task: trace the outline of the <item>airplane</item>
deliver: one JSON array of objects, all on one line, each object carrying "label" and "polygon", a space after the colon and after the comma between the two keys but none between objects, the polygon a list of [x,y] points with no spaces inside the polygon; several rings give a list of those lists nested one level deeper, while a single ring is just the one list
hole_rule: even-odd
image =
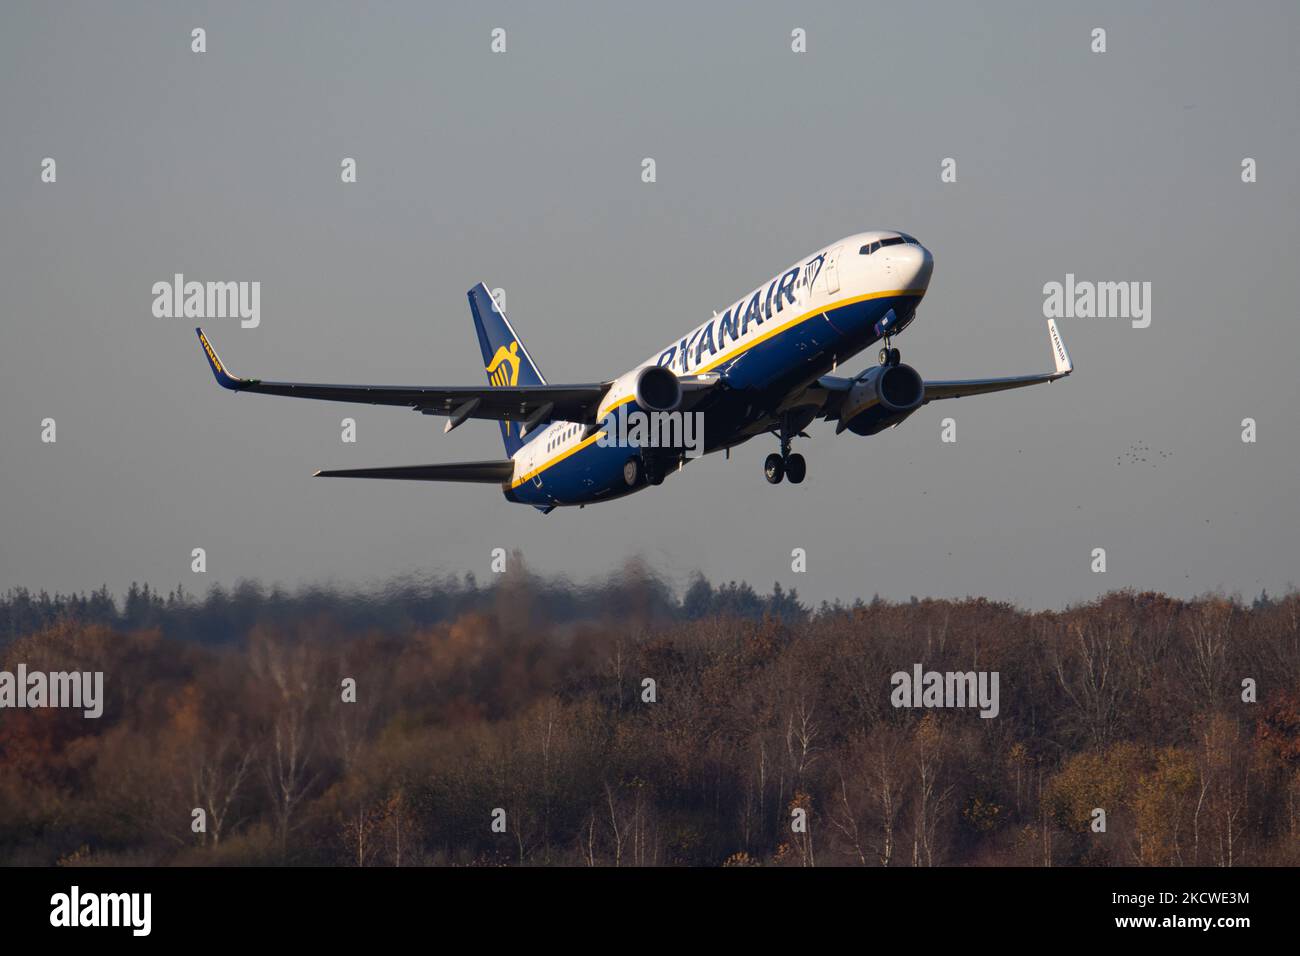
[{"label": "airplane", "polygon": [[[760,435],[774,435],[780,450],[766,457],[763,473],[770,484],[803,482],[806,460],[790,446],[815,419],[835,422],[835,432],[869,436],[899,424],[929,402],[1048,383],[1069,375],[1074,368],[1053,320],[1047,321],[1055,368],[1052,372],[997,378],[928,381],[902,360],[893,340],[911,324],[929,285],[934,261],[931,252],[909,234],[895,231],[868,231],[849,236],[804,257],[656,354],[616,378],[584,384],[549,384],[484,282],[469,289],[468,298],[487,375],[488,387],[424,387],[313,384],[242,378],[229,373],[200,327],[196,330],[217,383],[230,391],[408,407],[427,415],[447,416],[447,433],[472,418],[498,421],[507,457],[498,460],[317,471],[316,476],[497,483],[508,501],[528,504],[546,514],[558,506],[580,506],[620,498],[656,485],[694,458],[680,446],[610,441],[619,415],[694,414],[703,431],[695,446],[706,454],[730,449]],[[839,365],[880,341],[879,363],[849,378],[835,374]]]}]

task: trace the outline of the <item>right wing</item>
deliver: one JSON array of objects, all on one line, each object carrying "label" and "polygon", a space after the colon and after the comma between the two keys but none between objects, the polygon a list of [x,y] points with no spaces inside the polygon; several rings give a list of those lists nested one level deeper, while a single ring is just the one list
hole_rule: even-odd
[{"label": "right wing", "polygon": [[582,422],[592,419],[609,385],[598,383],[572,385],[432,387],[341,385],[267,381],[236,377],[226,369],[200,327],[197,332],[216,381],[224,388],[236,391],[333,401],[410,407],[425,414],[452,416],[456,424],[468,418],[525,422],[539,413],[549,418]]},{"label": "right wing", "polygon": [[997,378],[934,381],[926,380],[924,384],[924,402],[995,392],[1054,381],[1069,375],[1073,370],[1073,365],[1053,320],[1048,318],[1047,323],[1054,354],[1055,372]]}]

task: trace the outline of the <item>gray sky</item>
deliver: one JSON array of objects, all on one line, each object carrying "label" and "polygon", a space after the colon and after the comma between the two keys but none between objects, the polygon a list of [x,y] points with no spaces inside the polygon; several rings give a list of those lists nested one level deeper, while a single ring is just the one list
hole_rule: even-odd
[{"label": "gray sky", "polygon": [[[133,579],[194,590],[243,578],[361,584],[408,571],[487,573],[492,547],[519,548],[539,573],[602,576],[637,554],[684,584],[690,572],[796,587],[805,598],[973,594],[1047,607],[1124,586],[1173,592],[1280,590],[1297,579],[1297,182],[1300,13],[1294,3],[1088,5],[1085,12],[1040,3],[598,4],[7,4],[0,13],[0,457],[0,588],[123,589]],[[1062,384],[927,406],[897,429],[869,439],[814,426],[806,484],[768,486],[760,464],[776,443],[760,439],[622,502],[542,516],[488,486],[311,480],[314,469],[501,457],[497,428],[474,422],[444,437],[442,421],[404,410],[237,395],[217,389],[187,320],[153,317],[151,284],[171,277],[262,282],[261,327],[218,319],[204,323],[223,358],[239,375],[332,382],[477,385],[485,380],[464,292],[478,279],[506,289],[511,320],[550,382],[587,381],[620,373],[805,253],[856,230],[904,228],[935,252],[935,273],[917,320],[897,344],[927,378],[974,377],[1051,369],[1041,287],[1072,272],[1082,280],[1152,282],[1152,325],[1134,330],[1125,319],[1065,319],[1059,324],[1078,371]],[[359,183],[339,183],[342,157],[358,159]],[[209,574],[189,572],[194,546],[207,548]],[[358,443],[340,443],[340,419],[357,418]],[[208,52],[190,53],[192,27],[207,28]],[[492,55],[489,32],[507,29],[508,53]],[[808,573],[790,572],[792,548],[808,550]],[[957,183],[939,182],[942,158],[957,159]],[[1242,418],[1258,419],[1258,443],[1241,442]],[[1092,548],[1107,549],[1108,573],[1090,572]],[[1243,185],[1239,164],[1255,157],[1260,181]],[[42,418],[57,419],[57,444],[40,442]],[[1107,53],[1090,53],[1090,31],[1107,29]],[[40,183],[40,161],[57,160],[57,184]],[[793,28],[807,29],[808,53],[790,52]],[[958,442],[940,442],[940,419],[952,415]],[[657,183],[640,182],[645,156],[657,160]]]}]

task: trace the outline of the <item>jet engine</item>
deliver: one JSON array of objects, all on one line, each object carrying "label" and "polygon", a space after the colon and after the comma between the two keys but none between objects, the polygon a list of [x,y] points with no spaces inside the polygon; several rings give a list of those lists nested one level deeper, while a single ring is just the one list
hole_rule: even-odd
[{"label": "jet engine", "polygon": [[682,389],[677,377],[670,369],[662,366],[648,365],[629,372],[613,382],[601,405],[602,412],[607,411],[630,396],[641,410],[653,412],[667,412],[677,409],[681,401]]},{"label": "jet engine", "polygon": [[874,366],[859,376],[843,399],[839,415],[841,429],[847,429],[861,436],[873,435],[904,420],[924,403],[924,381],[915,369],[906,364]]}]

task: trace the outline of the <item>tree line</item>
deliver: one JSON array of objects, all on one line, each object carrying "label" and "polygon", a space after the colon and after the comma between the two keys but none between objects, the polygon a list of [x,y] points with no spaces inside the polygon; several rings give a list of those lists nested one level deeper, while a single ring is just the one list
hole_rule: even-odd
[{"label": "tree line", "polygon": [[[493,607],[495,584],[482,587],[471,572],[463,577],[412,577],[393,580],[373,589],[310,586],[293,591],[244,579],[230,589],[215,584],[201,598],[179,584],[165,595],[147,583],[132,582],[121,604],[105,585],[89,593],[52,593],[19,587],[0,595],[0,644],[68,620],[126,631],[155,629],[165,637],[214,644],[242,641],[256,626],[289,626],[305,617],[328,616],[336,633],[359,634],[378,627],[400,631],[450,620],[468,612]],[[624,606],[634,595],[643,612],[657,618],[695,618],[712,614],[759,617],[766,613],[793,619],[808,613],[795,590],[785,593],[777,583],[770,594],[759,594],[745,582],[714,585],[697,575],[679,601],[671,585],[634,560],[603,581],[580,585],[561,579],[533,578],[532,605],[554,620],[592,620],[608,616],[610,608]]]}]

